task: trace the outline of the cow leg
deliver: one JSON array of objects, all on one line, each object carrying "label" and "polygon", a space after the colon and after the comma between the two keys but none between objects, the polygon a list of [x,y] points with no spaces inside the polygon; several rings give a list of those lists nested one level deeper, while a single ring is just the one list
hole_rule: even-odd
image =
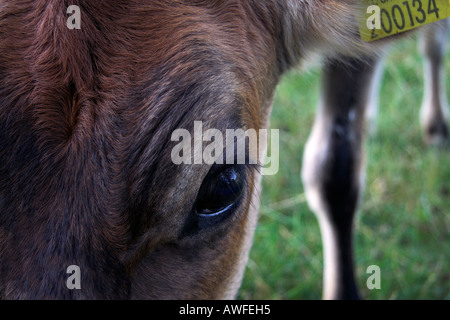
[{"label": "cow leg", "polygon": [[384,53],[380,53],[381,55],[374,63],[374,68],[373,75],[370,80],[370,83],[367,84],[369,89],[368,94],[370,98],[367,103],[365,114],[366,114],[366,123],[367,131],[370,136],[375,136],[377,129],[377,122],[379,107],[379,99],[382,79],[384,72],[384,61],[386,57]]},{"label": "cow leg", "polygon": [[447,104],[445,88],[445,66],[444,62],[447,36],[448,32],[449,19],[431,25],[423,31],[420,43],[420,48],[424,56],[424,77],[425,89],[424,98],[420,114],[421,123],[424,133],[425,142],[429,144],[440,145],[444,144],[447,140],[449,134],[447,120]]},{"label": "cow leg", "polygon": [[342,61],[332,60],[325,64],[323,74],[323,89],[321,101],[312,132],[306,145],[303,164],[302,177],[309,206],[315,213],[318,219],[322,235],[324,255],[324,299],[359,299],[354,273],[352,241],[353,222],[364,181],[363,156],[363,143],[367,109],[371,103],[371,94],[375,93],[373,81],[377,81],[378,59],[369,59],[364,62],[348,58]]}]

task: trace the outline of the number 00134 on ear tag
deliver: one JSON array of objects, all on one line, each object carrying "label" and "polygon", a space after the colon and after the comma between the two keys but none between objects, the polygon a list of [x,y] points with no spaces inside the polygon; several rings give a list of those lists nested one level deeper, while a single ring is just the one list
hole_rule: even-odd
[{"label": "number 00134 on ear tag", "polygon": [[360,32],[362,39],[369,42],[387,37],[417,28],[417,27],[450,17],[450,0],[364,0],[364,13],[360,22]]}]

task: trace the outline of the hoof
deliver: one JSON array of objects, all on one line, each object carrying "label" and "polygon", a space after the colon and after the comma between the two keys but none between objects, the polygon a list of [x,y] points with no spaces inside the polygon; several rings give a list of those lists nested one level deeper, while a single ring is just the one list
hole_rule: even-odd
[{"label": "hoof", "polygon": [[449,133],[448,126],[445,122],[441,122],[439,123],[435,123],[425,129],[424,142],[425,140],[426,145],[432,146],[443,147],[448,145],[449,143]]}]

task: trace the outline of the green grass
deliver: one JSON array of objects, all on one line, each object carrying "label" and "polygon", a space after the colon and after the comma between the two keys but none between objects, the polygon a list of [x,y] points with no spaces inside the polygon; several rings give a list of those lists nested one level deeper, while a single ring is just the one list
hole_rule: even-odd
[{"label": "green grass", "polygon": [[[416,48],[416,41],[406,40],[396,45],[391,51],[388,58],[381,91],[377,133],[366,141],[367,166],[366,189],[356,222],[355,248],[358,284],[365,299],[450,299],[450,151],[424,147],[422,140],[422,134],[419,123],[419,112],[423,91],[422,59]],[[319,70],[313,69],[308,73],[290,72],[278,86],[271,123],[272,128],[280,129],[280,171],[276,176],[264,176],[259,225],[256,230],[254,241],[242,286],[238,298],[243,299],[321,299],[323,263],[320,231],[315,217],[305,201],[300,176],[304,146],[312,126],[320,88]],[[378,265],[381,269],[381,289],[369,291],[365,285],[368,277],[366,270],[369,265]],[[450,52],[447,56],[446,74],[450,75]]]}]

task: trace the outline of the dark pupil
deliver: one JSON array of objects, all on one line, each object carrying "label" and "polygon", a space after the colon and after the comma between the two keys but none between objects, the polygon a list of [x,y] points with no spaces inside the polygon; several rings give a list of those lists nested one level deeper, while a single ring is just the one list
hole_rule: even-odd
[{"label": "dark pupil", "polygon": [[232,168],[221,172],[211,179],[210,178],[200,192],[200,197],[197,202],[196,207],[197,213],[200,214],[209,215],[218,213],[235,203],[242,193],[243,185],[242,177]]}]

